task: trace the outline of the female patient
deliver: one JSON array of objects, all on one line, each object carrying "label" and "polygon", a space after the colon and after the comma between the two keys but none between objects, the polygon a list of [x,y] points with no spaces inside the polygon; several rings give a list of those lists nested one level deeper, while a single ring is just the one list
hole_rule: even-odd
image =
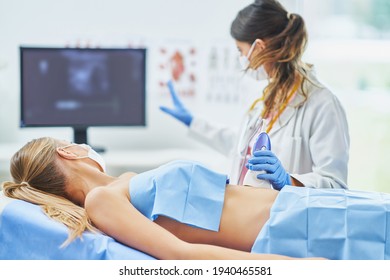
[{"label": "female patient", "polygon": [[[105,171],[104,161],[87,145],[74,144],[46,137],[30,141],[14,155],[11,161],[11,172],[14,182],[4,182],[3,187],[5,195],[41,205],[47,215],[65,224],[70,230],[68,242],[81,235],[85,229],[94,231],[99,230],[122,243],[160,259],[290,259],[286,255],[297,257],[312,257],[328,255],[333,258],[361,258],[361,255],[345,254],[351,248],[345,248],[336,255],[331,255],[340,248],[340,233],[333,238],[331,221],[336,221],[337,228],[340,229],[339,218],[345,220],[340,213],[332,216],[325,209],[312,219],[319,219],[322,228],[316,225],[310,233],[310,225],[301,224],[310,220],[306,207],[298,204],[311,200],[307,193],[309,188],[286,187],[280,193],[274,190],[230,185],[226,183],[226,176],[212,171],[197,163],[186,161],[175,161],[150,171],[139,174],[125,173],[118,177],[109,176]],[[318,252],[314,248],[302,249],[301,244],[294,247],[294,234],[307,240],[302,244],[315,244],[321,236]],[[277,239],[276,245],[270,243],[275,232],[280,241],[282,251],[291,243],[291,250],[281,254],[273,254],[279,250]],[[335,189],[327,199],[337,197],[337,209],[342,198]],[[291,217],[285,217],[288,226],[275,222],[281,219],[276,215],[287,215]],[[315,194],[332,191],[309,189]],[[356,250],[358,244],[344,241]],[[373,258],[388,258],[374,252]],[[281,213],[270,217],[271,205],[272,211]],[[310,234],[304,237],[303,229],[308,229]],[[290,238],[290,243],[283,239],[283,234]],[[296,250],[304,250],[306,254],[298,254]],[[362,208],[367,209],[367,201]],[[331,237],[324,236],[328,232]],[[333,208],[330,213],[336,213]],[[324,253],[321,248],[327,248]],[[374,232],[371,226],[370,233]]]}]

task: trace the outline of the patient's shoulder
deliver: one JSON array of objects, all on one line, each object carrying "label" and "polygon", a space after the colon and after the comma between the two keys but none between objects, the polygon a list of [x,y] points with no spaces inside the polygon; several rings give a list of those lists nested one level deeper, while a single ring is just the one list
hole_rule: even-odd
[{"label": "patient's shoulder", "polygon": [[102,214],[106,215],[108,212],[115,211],[116,206],[122,201],[130,201],[126,195],[122,190],[124,188],[116,187],[111,187],[103,186],[101,187],[96,187],[90,191],[86,195],[84,207],[89,216],[94,220],[92,217],[98,217]]},{"label": "patient's shoulder", "polygon": [[90,190],[86,196],[85,201],[85,206],[86,210],[88,208],[94,207],[102,203],[103,202],[111,195],[112,191],[110,188],[104,186],[101,186],[97,187],[93,188],[95,189]]}]

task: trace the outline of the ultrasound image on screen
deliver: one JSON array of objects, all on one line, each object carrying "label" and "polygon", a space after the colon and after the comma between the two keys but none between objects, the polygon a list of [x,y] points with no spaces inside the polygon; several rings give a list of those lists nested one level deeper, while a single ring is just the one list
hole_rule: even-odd
[{"label": "ultrasound image on screen", "polygon": [[76,95],[90,96],[94,94],[108,94],[110,89],[109,77],[108,76],[109,69],[107,69],[107,54],[97,53],[87,53],[83,54],[67,53],[64,55],[67,56],[69,60],[68,75],[68,79],[69,89]]},{"label": "ultrasound image on screen", "polygon": [[121,125],[145,125],[145,50],[141,49],[61,49],[21,48],[22,68],[22,126],[89,126],[96,125],[100,126]]}]

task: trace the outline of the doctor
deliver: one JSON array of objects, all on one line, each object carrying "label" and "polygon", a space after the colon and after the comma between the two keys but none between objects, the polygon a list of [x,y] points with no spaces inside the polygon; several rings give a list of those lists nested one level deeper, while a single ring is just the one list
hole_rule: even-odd
[{"label": "doctor", "polygon": [[[256,171],[267,171],[263,174],[256,175],[258,179],[269,181],[274,189],[281,190],[285,185],[302,186],[316,188],[347,188],[347,170],[349,155],[349,138],[348,125],[345,112],[337,97],[317,79],[312,65],[306,63],[301,60],[307,41],[307,34],[303,18],[297,14],[291,14],[276,0],[258,0],[239,11],[232,24],[231,32],[240,53],[240,62],[246,73],[258,80],[268,80],[268,84],[246,113],[238,134],[231,127],[224,127],[193,115],[185,108],[175,92],[172,82],[168,83],[175,108],[159,107],[164,111],[187,125],[191,136],[205,143],[233,159],[233,163],[230,175],[230,183],[241,184],[248,169]],[[273,151],[256,151],[253,156],[251,149],[257,136],[264,129],[269,134]]]}]

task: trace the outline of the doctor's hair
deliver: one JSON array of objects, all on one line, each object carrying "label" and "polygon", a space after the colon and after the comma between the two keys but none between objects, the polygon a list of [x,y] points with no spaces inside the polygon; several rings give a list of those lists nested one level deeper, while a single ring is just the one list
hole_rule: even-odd
[{"label": "doctor's hair", "polygon": [[289,93],[295,85],[297,76],[298,75],[300,82],[301,93],[307,100],[307,94],[304,87],[305,80],[313,83],[307,75],[311,65],[302,62],[301,58],[306,48],[308,37],[304,21],[302,17],[296,13],[290,14],[277,0],[256,0],[255,2],[242,9],[237,15],[231,25],[231,35],[235,40],[252,44],[258,39],[264,40],[265,47],[260,53],[255,49],[250,60],[250,68],[256,69],[262,65],[269,65],[270,74],[271,79],[268,85],[264,90],[263,94],[264,98],[264,105],[263,117],[268,117],[274,112],[278,110],[287,99]]},{"label": "doctor's hair", "polygon": [[55,139],[47,137],[31,140],[11,157],[10,172],[14,182],[4,182],[2,185],[5,196],[22,200],[34,204],[39,205],[47,216],[67,226],[69,230],[69,234],[62,247],[66,246],[77,237],[82,237],[82,233],[86,230],[94,232],[98,231],[91,223],[84,208],[77,205],[67,199],[66,187],[66,176],[61,170],[57,160],[57,154],[56,150],[59,144]]}]

